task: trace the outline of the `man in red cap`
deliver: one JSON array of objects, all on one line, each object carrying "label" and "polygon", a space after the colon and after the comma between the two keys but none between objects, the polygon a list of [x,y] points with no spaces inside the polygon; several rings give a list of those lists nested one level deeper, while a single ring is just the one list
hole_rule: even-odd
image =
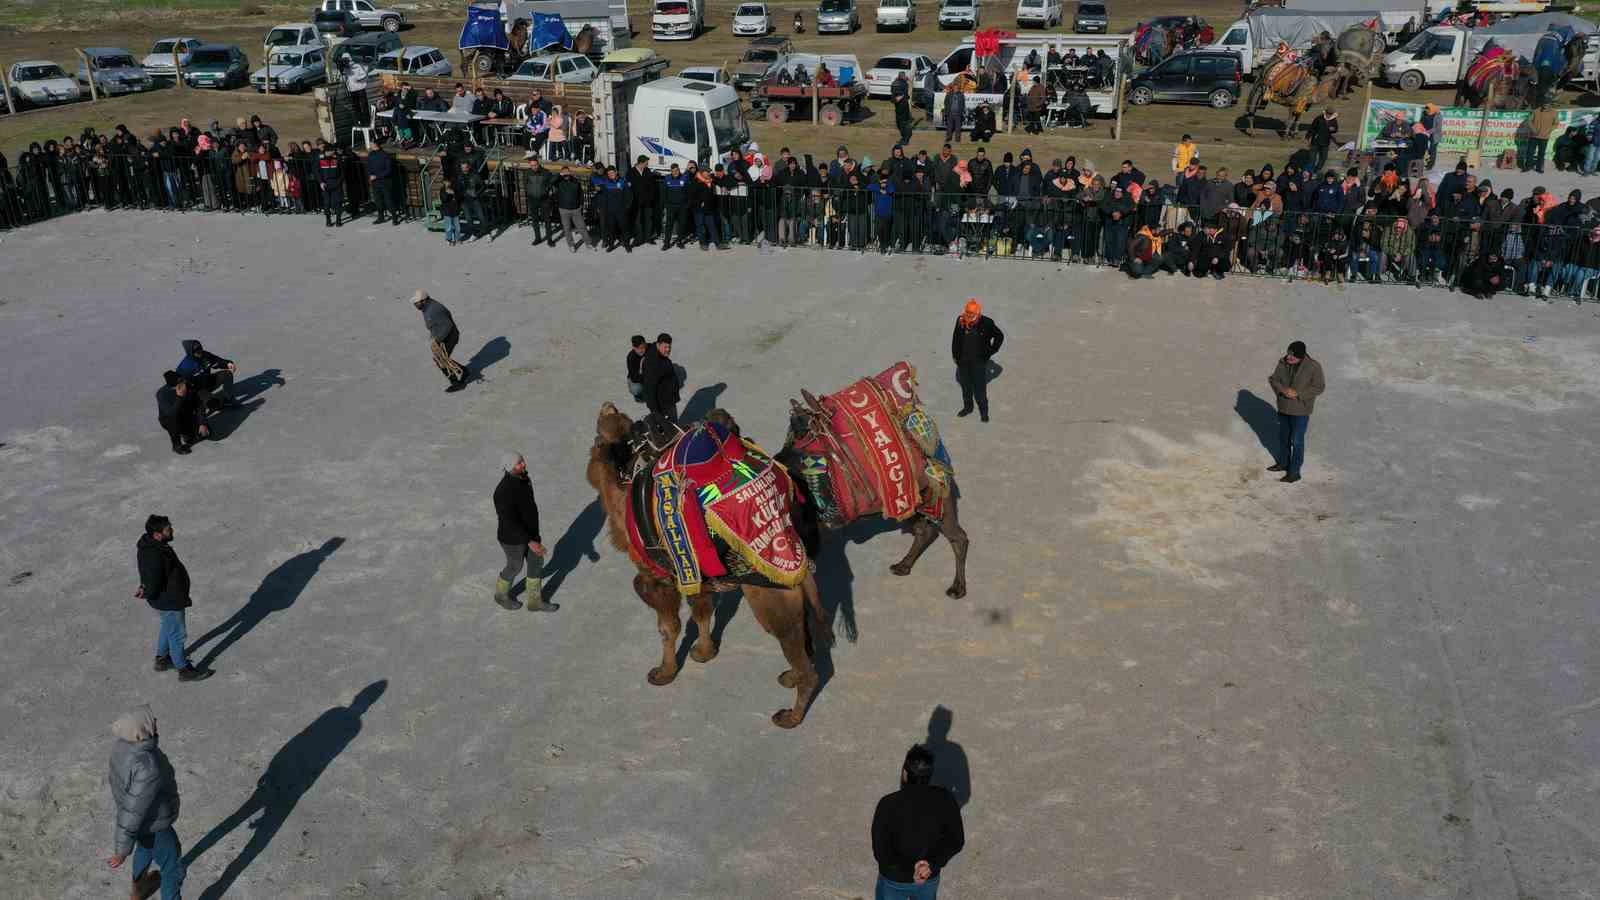
[{"label": "man in red cap", "polygon": [[952,340],[952,354],[963,396],[963,407],[957,415],[965,417],[973,411],[975,398],[981,422],[989,422],[989,407],[986,387],[990,359],[1001,347],[1005,336],[992,319],[983,315],[981,302],[976,298],[970,298],[955,325]]}]

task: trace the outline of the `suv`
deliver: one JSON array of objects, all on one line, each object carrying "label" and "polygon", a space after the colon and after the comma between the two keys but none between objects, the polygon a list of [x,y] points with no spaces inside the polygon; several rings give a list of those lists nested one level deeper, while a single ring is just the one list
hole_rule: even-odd
[{"label": "suv", "polygon": [[733,82],[735,87],[741,89],[750,89],[761,82],[769,68],[783,56],[793,53],[795,49],[791,41],[784,37],[771,36],[756,39],[752,41],[735,67],[733,73]]},{"label": "suv", "polygon": [[186,84],[193,88],[208,87],[224,90],[249,83],[248,59],[241,48],[231,45],[207,44],[195,48],[182,76]]},{"label": "suv", "polygon": [[1078,4],[1074,22],[1074,32],[1083,33],[1095,32],[1104,34],[1108,31],[1109,19],[1107,8],[1104,2],[1097,0],[1087,0]]},{"label": "suv", "polygon": [[404,24],[403,14],[396,10],[378,7],[370,0],[322,0],[320,11],[339,11],[352,13],[363,28],[378,28],[390,32],[398,32]]},{"label": "suv", "polygon": [[828,31],[854,33],[860,26],[859,14],[855,0],[820,0],[817,13],[815,30],[818,34]]},{"label": "suv", "polygon": [[1141,106],[1157,101],[1195,103],[1204,103],[1221,110],[1234,105],[1241,94],[1243,75],[1241,58],[1236,52],[1220,50],[1196,50],[1177,54],[1136,75],[1130,80],[1127,97],[1130,103]]},{"label": "suv", "polygon": [[346,39],[356,37],[362,33],[360,24],[353,13],[334,10],[318,10],[313,17],[313,22],[320,35],[325,38],[331,36]]},{"label": "suv", "polygon": [[911,31],[916,27],[917,11],[915,0],[879,0],[875,18],[876,31],[881,32],[889,28],[898,28],[905,31]]},{"label": "suv", "polygon": [[977,31],[980,19],[980,8],[976,0],[943,0],[938,17],[938,23],[941,30],[951,27],[966,28]]},{"label": "suv", "polygon": [[1019,0],[1016,10],[1016,20],[1019,28],[1028,27],[1050,28],[1060,24],[1064,16],[1061,0]]},{"label": "suv", "polygon": [[264,92],[269,85],[275,91],[302,93],[310,87],[326,81],[325,58],[326,47],[317,44],[292,47],[275,47],[268,53],[267,64],[251,75],[250,82],[259,91]]}]

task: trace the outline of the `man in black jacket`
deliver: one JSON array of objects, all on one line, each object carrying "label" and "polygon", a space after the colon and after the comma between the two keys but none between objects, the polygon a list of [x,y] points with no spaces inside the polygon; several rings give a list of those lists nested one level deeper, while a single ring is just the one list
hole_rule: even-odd
[{"label": "man in black jacket", "polygon": [[641,376],[644,387],[644,400],[651,413],[661,417],[674,424],[678,422],[677,404],[679,400],[680,384],[675,366],[671,358],[672,336],[664,332],[658,335],[654,347],[647,351],[641,365]]},{"label": "man in black jacket", "polygon": [[921,900],[936,900],[940,876],[943,869],[964,846],[964,830],[958,803],[947,789],[931,784],[935,756],[923,745],[915,745],[907,752],[901,774],[901,788],[878,801],[871,827],[873,853],[879,869],[875,896]]},{"label": "man in black jacket", "polygon": [[220,406],[236,406],[237,402],[233,396],[233,377],[238,368],[234,362],[205,350],[198,339],[188,339],[181,342],[185,355],[177,366],[175,371],[188,381],[196,396],[198,412],[203,416],[211,412],[213,393],[221,392]]},{"label": "man in black jacket", "polygon": [[171,546],[174,534],[169,518],[152,514],[147,520],[144,531],[136,545],[136,561],[140,584],[133,597],[146,600],[149,606],[159,613],[160,621],[154,664],[155,671],[162,672],[177,668],[179,680],[185,682],[202,680],[209,677],[213,672],[195,668],[184,654],[187,639],[185,610],[191,606],[189,574]]},{"label": "man in black jacket", "polygon": [[158,422],[169,435],[173,452],[182,455],[190,454],[190,446],[209,434],[209,427],[201,423],[196,399],[187,380],[175,372],[170,371],[165,374],[166,384],[156,392],[158,407]]},{"label": "man in black jacket", "polygon": [[563,232],[572,252],[576,253],[582,243],[587,243],[592,249],[597,247],[596,242],[587,230],[583,217],[584,185],[572,173],[570,167],[563,166],[555,186],[556,203]]},{"label": "man in black jacket", "polygon": [[322,195],[322,203],[326,227],[343,227],[343,184],[342,159],[339,149],[324,139],[321,148],[321,154],[318,160],[318,178]]},{"label": "man in black jacket", "polygon": [[971,298],[958,318],[953,331],[951,350],[963,396],[963,407],[957,415],[963,417],[972,413],[975,398],[981,422],[989,423],[989,408],[987,392],[988,366],[990,359],[1001,347],[1005,336],[992,319],[982,314],[982,304],[975,298]]},{"label": "man in black jacket", "polygon": [[642,374],[642,366],[648,351],[648,344],[644,336],[635,334],[631,339],[631,347],[626,358],[627,383],[630,394],[634,400],[642,402],[644,397],[644,384]]},{"label": "man in black jacket", "polygon": [[545,551],[540,534],[538,509],[524,457],[516,452],[508,456],[504,473],[493,494],[493,502],[497,517],[497,537],[505,556],[506,564],[499,574],[493,599],[502,609],[513,610],[523,606],[510,596],[513,584],[526,562],[527,572],[524,596],[528,611],[545,612],[556,611],[558,605],[544,601],[542,594],[542,570]]},{"label": "man in black jacket", "polygon": [[383,224],[392,210],[393,225],[400,225],[401,214],[394,204],[392,189],[393,158],[384,150],[381,140],[375,140],[373,146],[366,159],[366,166],[369,183],[369,192],[374,205],[375,215],[374,224]]},{"label": "man in black jacket", "polygon": [[657,235],[657,230],[661,222],[660,180],[648,166],[649,157],[641,154],[627,174],[632,199],[631,218],[632,240],[634,244],[641,245],[653,241]]}]

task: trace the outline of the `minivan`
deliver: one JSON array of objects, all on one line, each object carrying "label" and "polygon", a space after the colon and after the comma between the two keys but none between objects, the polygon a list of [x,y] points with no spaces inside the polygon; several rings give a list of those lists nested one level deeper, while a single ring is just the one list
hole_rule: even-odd
[{"label": "minivan", "polygon": [[1045,28],[1052,28],[1062,23],[1064,14],[1061,0],[1019,0],[1016,10],[1016,20],[1018,28],[1032,27]]},{"label": "minivan", "polygon": [[1129,82],[1127,98],[1131,104],[1140,106],[1155,102],[1205,103],[1217,109],[1233,106],[1242,93],[1243,67],[1239,55],[1233,51],[1196,50],[1179,53],[1136,75]]}]

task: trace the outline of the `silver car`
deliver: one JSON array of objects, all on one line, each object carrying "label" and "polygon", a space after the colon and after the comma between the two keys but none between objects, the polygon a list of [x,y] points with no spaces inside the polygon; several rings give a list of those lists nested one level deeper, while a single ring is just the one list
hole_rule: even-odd
[{"label": "silver car", "polygon": [[[85,49],[84,53],[92,67],[94,86],[101,95],[114,96],[149,90],[154,87],[155,81],[139,64],[130,51],[119,48],[92,47]],[[87,63],[80,61],[77,73],[78,83],[88,86],[90,79],[90,69]]]},{"label": "silver car", "polygon": [[73,102],[85,95],[73,79],[56,63],[46,60],[24,60],[13,65],[9,71],[9,79],[14,100],[20,108],[38,107]]},{"label": "silver car", "polygon": [[854,33],[860,26],[859,12],[855,0],[821,0],[817,11],[816,28],[817,33],[830,32]]},{"label": "silver car", "polygon": [[250,83],[256,90],[264,92],[269,84],[272,90],[293,93],[300,93],[326,80],[325,57],[325,48],[318,45],[304,45],[292,47],[277,47],[269,54],[266,65],[251,74]]}]

